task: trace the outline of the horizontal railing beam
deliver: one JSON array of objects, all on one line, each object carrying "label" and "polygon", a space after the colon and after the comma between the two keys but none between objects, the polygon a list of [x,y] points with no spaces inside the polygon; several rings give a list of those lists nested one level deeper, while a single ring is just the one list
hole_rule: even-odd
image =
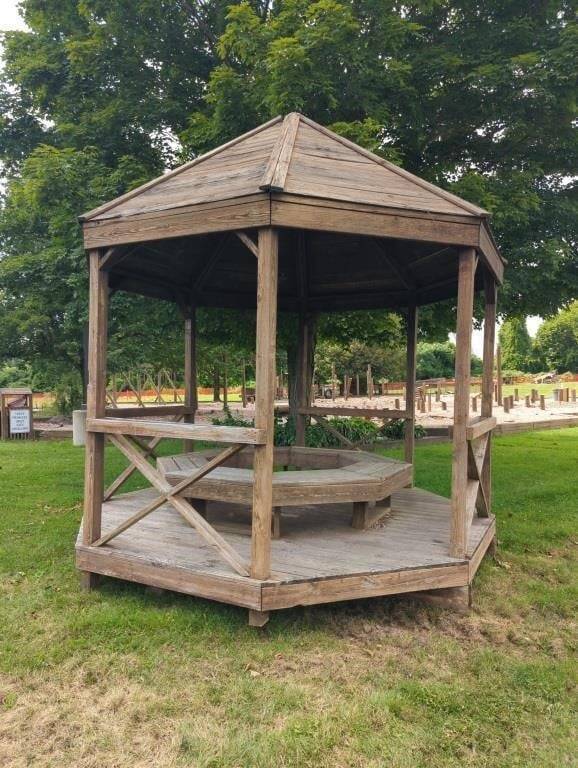
[{"label": "horizontal railing beam", "polygon": [[107,407],[105,413],[107,417],[122,418],[141,418],[144,416],[157,416],[178,415],[194,413],[196,409],[181,404],[157,405],[151,404],[148,406],[144,406]]},{"label": "horizontal railing beam", "polygon": [[170,422],[124,419],[120,418],[96,418],[87,420],[87,431],[108,434],[136,436],[156,436],[167,438],[198,440],[221,443],[234,443],[256,445],[265,444],[266,440],[265,430],[249,427],[233,427],[210,425],[187,424]]},{"label": "horizontal railing beam", "polygon": [[394,419],[398,418],[402,419],[411,418],[411,414],[405,410],[391,409],[367,408],[343,407],[306,407],[297,409],[299,414],[313,416],[317,415],[322,416],[357,416],[369,418],[390,418]]},{"label": "horizontal railing beam", "polygon": [[467,425],[466,432],[466,440],[471,441],[481,437],[495,428],[497,423],[496,417],[486,417]]}]

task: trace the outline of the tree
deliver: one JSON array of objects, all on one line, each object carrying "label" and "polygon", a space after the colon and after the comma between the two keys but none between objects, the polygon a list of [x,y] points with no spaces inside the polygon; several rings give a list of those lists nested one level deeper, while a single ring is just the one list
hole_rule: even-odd
[{"label": "tree", "polygon": [[[572,181],[578,153],[573,126],[578,35],[571,5],[561,0],[529,6],[519,0],[501,4],[488,0],[452,0],[404,5],[374,0],[200,0],[150,0],[104,3],[100,0],[22,0],[21,7],[30,31],[4,34],[5,69],[0,76],[0,153],[6,185],[0,218],[0,323],[11,327],[10,335],[0,332],[0,357],[16,357],[44,368],[80,370],[86,302],[86,270],[76,215],[278,113],[296,109],[432,181],[486,207],[494,216],[494,229],[509,264],[500,306],[505,315],[552,314],[576,296],[578,288],[576,248],[577,201]],[[130,343],[132,322],[138,339],[151,304],[114,296],[114,310],[126,319],[112,361],[121,366],[145,353],[145,348]],[[421,313],[437,339],[448,333],[452,303]],[[165,334],[178,316],[164,305],[155,310],[155,322]],[[179,343],[161,344],[162,333],[153,354],[172,356]],[[280,330],[291,361],[294,336]],[[330,326],[320,319],[317,335],[332,338]],[[244,317],[246,339],[251,335],[252,320]],[[229,329],[220,315],[209,323]]]},{"label": "tree", "polygon": [[[431,343],[419,342],[417,346],[416,363],[416,376],[417,380],[443,378],[454,378],[455,372],[455,344],[449,341]],[[482,360],[472,353],[471,360],[471,373],[476,376],[481,374],[483,365]]]},{"label": "tree", "polygon": [[574,298],[578,289],[577,227],[578,205],[573,182],[578,154],[577,132],[573,129],[575,94],[575,62],[578,57],[578,30],[571,5],[562,0],[538,5],[471,0],[404,5],[403,13],[393,4],[364,0],[354,2],[286,0],[272,5],[269,14],[260,16],[249,2],[233,3],[227,14],[227,25],[217,48],[221,61],[210,74],[205,107],[192,115],[187,130],[181,134],[187,156],[229,138],[241,127],[251,126],[277,113],[298,109],[320,122],[492,212],[496,235],[509,264],[499,306],[505,315],[550,314]]},{"label": "tree", "polygon": [[547,320],[538,328],[535,344],[537,353],[547,368],[556,370],[561,373],[569,371],[574,373],[578,371],[578,301],[574,301],[568,309],[560,312],[554,317]]},{"label": "tree", "polygon": [[531,365],[532,349],[532,343],[526,325],[525,318],[519,318],[513,317],[504,321],[499,331],[499,342],[501,347],[502,361],[502,365],[504,369],[523,371],[528,371]]}]

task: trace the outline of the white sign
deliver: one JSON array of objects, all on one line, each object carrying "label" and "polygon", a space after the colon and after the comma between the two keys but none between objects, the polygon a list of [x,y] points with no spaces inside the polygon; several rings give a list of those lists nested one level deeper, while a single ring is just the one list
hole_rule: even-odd
[{"label": "white sign", "polygon": [[30,432],[30,414],[28,409],[9,409],[10,419],[10,434],[26,434]]}]

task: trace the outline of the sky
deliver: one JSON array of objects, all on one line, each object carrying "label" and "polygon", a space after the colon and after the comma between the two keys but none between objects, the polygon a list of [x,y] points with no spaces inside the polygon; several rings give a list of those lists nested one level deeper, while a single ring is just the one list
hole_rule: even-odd
[{"label": "sky", "polygon": [[17,0],[1,0],[0,7],[0,30],[20,29],[24,29],[24,24],[17,11]]},{"label": "sky", "polygon": [[[17,11],[17,0],[0,0],[0,30],[21,29],[25,26]],[[483,330],[474,330],[472,336],[472,352],[481,357],[483,348]],[[526,322],[530,335],[534,336],[541,322],[541,318],[537,317],[528,317]],[[450,338],[455,338],[450,333]]]}]

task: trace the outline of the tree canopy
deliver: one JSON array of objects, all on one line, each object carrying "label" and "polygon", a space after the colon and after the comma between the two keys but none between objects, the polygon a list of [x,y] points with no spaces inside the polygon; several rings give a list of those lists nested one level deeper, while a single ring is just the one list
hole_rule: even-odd
[{"label": "tree canopy", "polygon": [[578,368],[578,300],[567,309],[559,313],[554,317],[545,321],[538,329],[535,342],[537,356],[544,366],[556,370],[560,373],[569,372],[576,372]]},{"label": "tree canopy", "polygon": [[[576,163],[578,155],[574,125],[578,36],[573,4],[562,0],[528,4],[517,0],[423,0],[404,6],[385,0],[153,0],[106,2],[102,0],[22,0],[21,7],[29,31],[4,34],[5,66],[0,78],[0,154],[5,181],[0,221],[0,356],[80,369],[86,308],[86,272],[77,214],[280,113],[296,109],[429,180],[487,208],[508,266],[499,308],[506,316],[553,315],[578,295]],[[139,331],[145,322],[142,301],[115,295],[112,330],[119,344],[112,358],[120,364],[139,356]],[[175,348],[165,334],[176,323],[173,309],[162,306],[147,327],[160,356]],[[319,332],[348,343],[350,332],[338,318],[319,327]],[[424,311],[430,328],[447,332],[447,311]],[[216,321],[207,314],[200,325],[209,334]],[[247,344],[253,331],[250,320],[243,331]]]},{"label": "tree canopy", "polygon": [[502,359],[502,365],[504,369],[526,371],[530,369],[532,353],[532,342],[526,327],[525,318],[509,318],[502,325],[499,332],[499,342],[501,347]]}]

